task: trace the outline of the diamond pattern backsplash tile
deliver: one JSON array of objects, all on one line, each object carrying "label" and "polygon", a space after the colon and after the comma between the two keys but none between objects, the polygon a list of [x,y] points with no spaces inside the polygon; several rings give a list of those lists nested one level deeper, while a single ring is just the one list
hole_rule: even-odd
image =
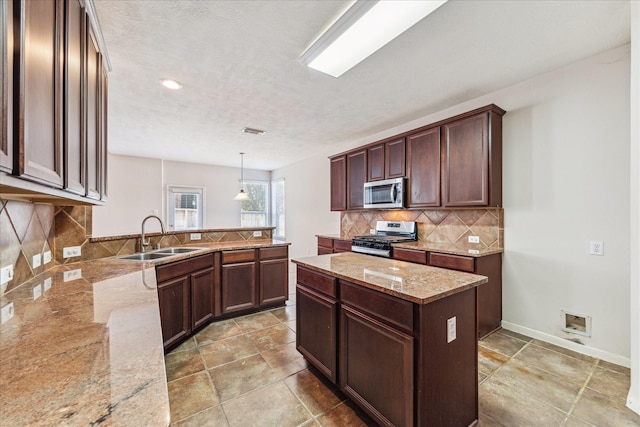
[{"label": "diamond pattern backsplash tile", "polygon": [[429,210],[376,210],[341,212],[341,235],[348,239],[361,235],[369,234],[369,229],[375,229],[377,220],[396,221],[418,221],[418,240],[427,243],[434,243],[464,246],[468,244],[468,236],[478,236],[481,244],[488,248],[503,248],[503,210],[499,208],[485,208],[481,209]]}]

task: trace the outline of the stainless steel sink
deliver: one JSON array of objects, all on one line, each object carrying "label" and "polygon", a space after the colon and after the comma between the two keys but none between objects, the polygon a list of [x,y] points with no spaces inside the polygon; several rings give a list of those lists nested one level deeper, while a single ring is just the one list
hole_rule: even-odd
[{"label": "stainless steel sink", "polygon": [[193,248],[177,247],[173,247],[171,248],[167,248],[158,250],[153,253],[162,254],[179,254],[188,253],[196,251],[201,250],[201,248]]}]

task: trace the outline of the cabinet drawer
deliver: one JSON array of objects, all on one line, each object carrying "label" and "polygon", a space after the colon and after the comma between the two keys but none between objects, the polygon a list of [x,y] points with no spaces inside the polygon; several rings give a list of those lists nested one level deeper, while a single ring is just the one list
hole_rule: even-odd
[{"label": "cabinet drawer", "polygon": [[389,324],[400,328],[411,333],[413,330],[413,303],[389,296],[385,294],[342,281],[340,281],[340,285],[341,301],[345,304],[355,307]]},{"label": "cabinet drawer", "polygon": [[261,248],[260,251],[260,259],[263,260],[283,258],[288,258],[288,246],[281,246],[283,247]]},{"label": "cabinet drawer", "polygon": [[317,245],[322,247],[329,248],[333,248],[333,239],[321,237],[318,237],[318,241]]},{"label": "cabinet drawer", "polygon": [[256,256],[254,248],[248,250],[226,251],[222,251],[222,264],[236,263],[245,262],[255,261]]},{"label": "cabinet drawer", "polygon": [[213,267],[214,263],[213,258],[213,253],[204,255],[198,257],[175,262],[168,264],[156,266],[156,279],[158,283],[160,283],[173,278],[186,275],[197,271]]},{"label": "cabinet drawer", "polygon": [[298,266],[297,271],[297,283],[301,284],[331,296],[336,297],[336,279],[333,277],[306,269]]},{"label": "cabinet drawer", "polygon": [[351,250],[352,242],[349,240],[334,240],[334,253],[345,252],[350,252]]},{"label": "cabinet drawer", "polygon": [[414,263],[425,264],[427,263],[427,255],[426,251],[413,250],[409,249],[399,248],[393,248],[392,252],[393,254],[393,258],[396,259]]},{"label": "cabinet drawer", "polygon": [[469,272],[475,272],[475,263],[474,258],[470,257],[436,253],[429,253],[429,260],[428,265],[433,266]]}]

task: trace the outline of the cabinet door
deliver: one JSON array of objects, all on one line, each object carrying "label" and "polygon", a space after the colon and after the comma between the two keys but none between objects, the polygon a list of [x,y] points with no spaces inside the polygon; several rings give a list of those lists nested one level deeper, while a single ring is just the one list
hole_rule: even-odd
[{"label": "cabinet door", "polygon": [[191,319],[192,331],[209,322],[215,315],[215,268],[211,268],[191,274],[190,278],[191,282]]},{"label": "cabinet door", "polygon": [[288,259],[276,259],[260,261],[260,269],[259,306],[266,306],[284,303],[288,295]]},{"label": "cabinet door", "polygon": [[20,9],[19,13],[21,26],[20,32],[21,40],[19,48],[20,64],[13,64],[19,68],[20,93],[13,93],[20,98],[17,125],[19,130],[19,158],[16,172],[23,178],[61,189],[63,185],[63,176],[62,75],[63,5],[63,0],[54,1],[23,1],[15,3]]},{"label": "cabinet door", "polygon": [[101,150],[101,171],[100,175],[101,189],[101,195],[100,200],[106,203],[108,196],[108,180],[107,182],[108,174],[108,141],[107,137],[108,133],[107,123],[108,109],[108,79],[106,71],[102,66],[103,70],[101,79],[100,94],[101,107],[100,114],[100,128]]},{"label": "cabinet door", "polygon": [[440,151],[440,128],[434,128],[407,137],[408,179],[408,207],[427,207],[440,206],[440,178],[441,174]]},{"label": "cabinet door", "polygon": [[485,206],[489,204],[489,148],[488,125],[488,113],[483,113],[478,115],[469,117],[443,126],[444,138],[443,163],[444,170],[443,185],[444,206]]},{"label": "cabinet door", "polygon": [[255,270],[256,262],[248,262],[246,263],[230,264],[222,266],[222,313],[225,314],[257,307],[256,283]]},{"label": "cabinet door", "polygon": [[11,173],[13,169],[13,128],[12,124],[13,116],[12,112],[13,104],[13,82],[12,78],[13,72],[13,1],[0,1],[0,133],[0,171]]},{"label": "cabinet door", "polygon": [[347,154],[347,209],[359,209],[363,208],[364,200],[364,184],[366,180],[367,170],[367,151],[363,149],[359,151],[350,153]]},{"label": "cabinet door", "polygon": [[65,187],[67,191],[82,195],[86,193],[85,184],[86,176],[85,165],[86,143],[84,132],[84,68],[86,29],[86,15],[84,9],[78,0],[71,0],[65,3],[66,8],[65,13],[66,20],[65,31],[65,59],[64,78],[66,90],[64,104],[65,116],[64,120],[65,174]]},{"label": "cabinet door", "polygon": [[191,333],[190,304],[190,280],[189,276],[183,276],[158,284],[158,295],[162,330],[164,346],[165,350],[185,338]]},{"label": "cabinet door", "polygon": [[339,156],[330,160],[330,175],[331,197],[331,211],[341,211],[346,210],[347,206],[346,189],[347,186],[346,181],[346,156]]},{"label": "cabinet door", "polygon": [[385,143],[385,177],[388,179],[405,177],[406,171],[406,155],[405,138],[400,138],[402,139],[391,141]]},{"label": "cabinet door", "polygon": [[381,425],[413,426],[413,401],[414,349],[413,338],[390,327],[348,306],[341,305],[340,380],[340,388],[363,408],[367,408],[370,415]]},{"label": "cabinet door", "polygon": [[86,166],[87,170],[86,189],[86,196],[93,199],[99,200],[101,196],[101,130],[100,124],[101,120],[100,114],[101,108],[101,102],[99,94],[99,87],[102,80],[101,57],[95,36],[93,30],[90,25],[87,25],[86,52],[86,139],[87,149]]},{"label": "cabinet door", "polygon": [[311,363],[335,384],[337,380],[337,344],[336,340],[337,326],[337,302],[314,291],[298,285],[296,289],[296,349]]},{"label": "cabinet door", "polygon": [[385,144],[380,144],[375,146],[367,148],[367,182],[381,180],[385,179]]}]

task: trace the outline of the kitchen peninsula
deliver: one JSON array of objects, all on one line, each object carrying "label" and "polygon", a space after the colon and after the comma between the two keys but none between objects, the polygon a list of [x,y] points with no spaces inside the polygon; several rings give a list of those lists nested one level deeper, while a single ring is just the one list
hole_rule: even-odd
[{"label": "kitchen peninsula", "polygon": [[484,276],[354,253],[340,253],[292,260],[297,264],[296,308],[297,348],[308,360],[381,425],[408,426],[460,426],[474,424],[478,418],[476,287],[488,281]]}]

